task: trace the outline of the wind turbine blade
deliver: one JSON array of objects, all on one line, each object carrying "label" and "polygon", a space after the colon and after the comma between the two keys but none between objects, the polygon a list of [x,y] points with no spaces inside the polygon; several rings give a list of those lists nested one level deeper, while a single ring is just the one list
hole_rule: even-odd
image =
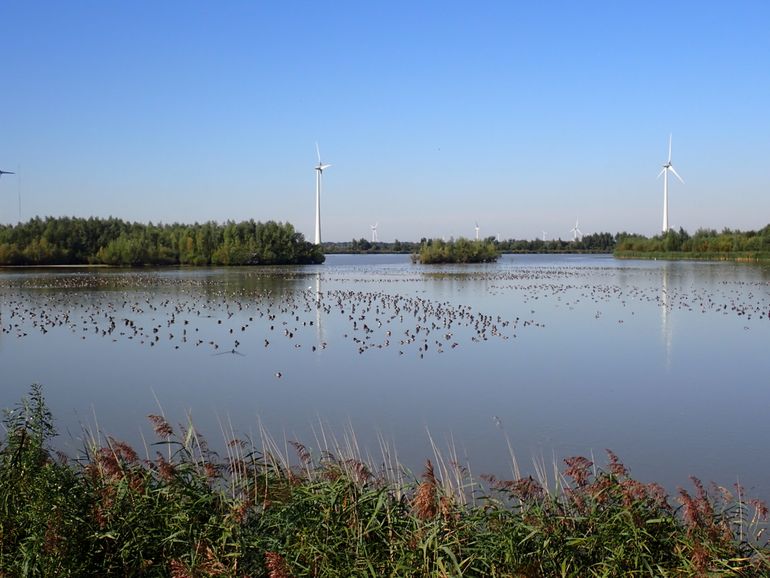
[{"label": "wind turbine blade", "polygon": [[659,174],[658,174],[656,178],[660,178],[666,171],[666,168],[668,167],[664,167]]},{"label": "wind turbine blade", "polygon": [[674,166],[670,166],[668,167],[675,176],[684,184],[684,182],[683,180],[678,174],[673,167]]},{"label": "wind turbine blade", "polygon": [[319,166],[320,170],[324,170],[332,166],[331,164],[319,164]]},{"label": "wind turbine blade", "polygon": [[320,166],[321,162],[320,149],[317,141],[316,143],[317,155],[319,164]]},{"label": "wind turbine blade", "polygon": [[672,135],[670,132],[669,144],[668,159],[668,163],[672,162],[671,161],[672,151]]}]

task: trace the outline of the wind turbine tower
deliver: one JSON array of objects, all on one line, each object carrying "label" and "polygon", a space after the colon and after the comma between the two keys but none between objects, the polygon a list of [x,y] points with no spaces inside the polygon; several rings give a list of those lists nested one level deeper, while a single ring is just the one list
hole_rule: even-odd
[{"label": "wind turbine tower", "polygon": [[479,239],[479,226],[477,221],[475,224],[475,240],[478,241]]},{"label": "wind turbine tower", "polygon": [[573,234],[573,242],[575,242],[579,241],[582,236],[582,233],[579,228],[579,221],[580,220],[576,219],[576,223],[574,227],[570,230]]},{"label": "wind turbine tower", "polygon": [[315,224],[315,233],[314,242],[317,246],[321,244],[321,230],[320,207],[321,185],[323,170],[330,167],[330,164],[323,164],[321,161],[320,150],[317,142],[316,144],[318,160],[318,164],[315,168],[316,172],[316,201]]},{"label": "wind turbine tower", "polygon": [[372,233],[372,238],[371,243],[379,242],[377,231],[378,223],[375,224],[370,226]]},{"label": "wind turbine tower", "polygon": [[678,174],[672,165],[671,158],[671,150],[672,136],[670,133],[669,143],[668,158],[667,163],[663,165],[663,168],[659,174],[658,179],[662,175],[664,179],[664,207],[662,231],[664,234],[668,232],[669,228],[668,193],[668,175],[669,171],[672,173],[684,184],[683,179]]},{"label": "wind turbine tower", "polygon": [[15,174],[14,172],[8,171],[0,170],[0,178],[5,174]]}]

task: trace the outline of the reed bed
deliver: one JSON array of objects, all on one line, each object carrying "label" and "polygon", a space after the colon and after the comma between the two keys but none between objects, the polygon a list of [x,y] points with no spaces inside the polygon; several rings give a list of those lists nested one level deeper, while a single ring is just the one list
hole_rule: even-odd
[{"label": "reed bed", "polygon": [[514,475],[512,480],[485,476],[476,481],[450,452],[435,452],[418,477],[400,467],[394,450],[383,441],[378,459],[364,459],[353,434],[338,439],[319,428],[315,450],[295,441],[280,444],[261,427],[255,440],[238,438],[230,425],[222,428],[226,441],[224,452],[214,453],[191,423],[173,427],[162,414],[149,417],[157,439],[143,449],[143,458],[133,447],[95,432],[87,434],[83,454],[70,459],[47,447],[55,431],[40,388],[36,385],[16,407],[5,411],[5,433],[0,446],[0,576],[168,576],[176,578],[214,576],[262,577],[423,576],[565,577],[634,576],[770,576],[770,549],[764,535],[765,505],[747,498],[741,488],[705,487],[697,478],[671,498],[659,485],[637,482],[611,451],[603,467],[584,457],[568,458],[550,475],[541,463],[536,477]]}]

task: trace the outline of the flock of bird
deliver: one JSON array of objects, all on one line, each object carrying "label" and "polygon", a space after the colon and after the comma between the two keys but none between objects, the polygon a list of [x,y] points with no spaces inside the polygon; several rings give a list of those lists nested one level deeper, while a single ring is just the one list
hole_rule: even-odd
[{"label": "flock of bird", "polygon": [[[326,349],[329,343],[322,337],[333,324],[359,354],[369,350],[398,346],[400,355],[414,350],[420,356],[458,347],[457,328],[461,326],[475,343],[493,338],[508,339],[503,329],[517,326],[519,318],[510,321],[476,312],[469,306],[458,306],[417,296],[338,289],[321,292],[309,288],[283,292],[219,288],[214,284],[202,287],[200,281],[167,280],[165,290],[159,288],[159,279],[148,274],[146,286],[134,277],[135,291],[106,286],[104,280],[96,276],[56,277],[33,287],[0,287],[3,297],[0,319],[3,334],[24,338],[32,334],[67,331],[81,339],[106,338],[114,342],[131,341],[150,347],[171,344],[173,348],[202,347],[215,354],[247,352],[243,344],[254,347],[253,333],[258,333],[261,347],[268,348],[287,343],[298,349],[308,344],[311,351]],[[538,324],[526,320],[524,326]]]},{"label": "flock of bird", "polygon": [[[650,304],[659,310],[738,316],[748,325],[760,319],[770,320],[770,283],[759,281],[724,281],[706,288],[681,282],[661,283],[660,271],[635,271],[650,278],[642,284],[618,283],[618,269],[540,267],[487,272],[392,275],[340,276],[335,270],[315,275],[284,274],[268,275],[245,276],[236,282],[227,277],[141,273],[64,273],[39,276],[11,275],[0,277],[0,337],[69,332],[81,340],[104,339],[149,347],[200,348],[212,355],[248,355],[256,350],[286,347],[316,353],[348,343],[353,353],[362,354],[374,350],[390,350],[422,358],[490,340],[511,340],[530,328],[545,329],[546,324],[536,316],[540,308],[586,308],[596,320],[623,312],[633,316]],[[466,283],[482,283],[486,294],[495,299],[514,297],[521,311],[508,317],[479,311],[478,303],[460,304],[425,297],[426,283],[444,283],[455,295],[473,299],[478,291],[462,291]]]}]

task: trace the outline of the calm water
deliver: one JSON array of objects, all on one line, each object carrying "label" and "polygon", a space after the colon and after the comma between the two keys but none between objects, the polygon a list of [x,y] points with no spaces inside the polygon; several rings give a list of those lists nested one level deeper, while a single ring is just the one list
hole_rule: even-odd
[{"label": "calm water", "polygon": [[473,473],[509,473],[507,435],[524,470],[535,459],[551,463],[569,455],[595,455],[601,463],[605,447],[615,451],[639,479],[662,482],[671,489],[688,483],[689,474],[728,486],[738,480],[760,497],[770,498],[770,378],[770,270],[766,267],[717,263],[620,262],[605,256],[507,256],[495,265],[431,267],[413,266],[405,256],[332,256],[320,267],[262,269],[86,270],[0,271],[0,322],[1,406],[12,406],[34,381],[42,384],[62,435],[59,444],[76,452],[83,424],[137,444],[151,432],[145,416],[163,409],[173,422],[185,422],[187,413],[215,446],[223,424],[255,436],[259,420],[279,439],[296,439],[313,446],[321,424],[340,435],[351,426],[362,448],[378,456],[378,435],[393,443],[402,462],[416,470],[432,454],[428,432],[441,447],[453,442],[461,460],[469,460]]}]

